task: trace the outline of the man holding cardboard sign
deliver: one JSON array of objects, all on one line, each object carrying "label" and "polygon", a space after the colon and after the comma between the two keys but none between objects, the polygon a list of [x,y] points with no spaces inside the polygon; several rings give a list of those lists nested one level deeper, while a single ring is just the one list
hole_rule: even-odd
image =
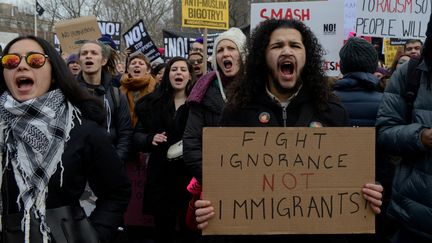
[{"label": "man holding cardboard sign", "polygon": [[[221,126],[248,127],[324,127],[349,126],[347,113],[331,94],[323,73],[321,57],[322,49],[313,33],[301,22],[293,20],[267,20],[260,24],[253,33],[249,45],[245,77],[235,82],[229,95],[228,102],[221,119]],[[289,170],[280,176],[284,178],[281,186],[288,190],[292,190],[303,181],[305,187],[312,184],[307,183],[309,177],[298,174],[290,168],[298,160],[296,156],[290,159],[291,154],[286,154],[287,158],[281,160],[281,156],[273,157],[278,159],[277,163],[267,157],[267,159],[254,154],[255,150],[249,150],[254,160],[248,166],[260,163],[264,167],[285,163]],[[344,236],[302,235],[290,236],[280,235],[270,237],[246,236],[233,238],[232,242],[334,242],[345,241]],[[195,213],[199,228],[211,228],[212,221],[220,220],[220,201],[212,203],[207,200],[198,200],[195,204],[196,209]],[[243,145],[262,139],[263,143],[273,141],[277,146],[284,147],[293,137],[295,142],[303,141],[304,136],[300,134],[288,136],[273,136],[274,130],[265,132],[259,138],[254,136],[262,131],[256,128],[252,128],[247,131],[243,131]],[[382,187],[373,183],[366,183],[361,190],[362,195],[374,213],[380,213],[382,193]],[[339,153],[329,156],[337,159],[332,162],[328,161],[321,165],[330,170],[337,170],[345,167],[345,155]],[[238,167],[242,158],[229,159],[221,156],[217,162],[220,167],[225,166]],[[252,202],[253,207],[258,208],[267,203],[273,204],[284,203],[273,198],[268,201],[256,201]],[[263,179],[263,189],[273,190],[273,177],[269,176]],[[263,211],[269,218],[277,215],[276,210]],[[300,210],[301,203],[297,200],[292,211]],[[315,228],[308,231],[299,231],[305,234],[318,233]],[[305,197],[308,202],[316,201],[307,195],[298,195]],[[208,185],[204,176],[204,197]],[[242,232],[252,232],[245,229],[241,229],[242,225],[235,225]],[[269,234],[284,234],[288,232],[281,230]],[[324,137],[316,137],[316,147]],[[294,195],[288,191],[286,195],[295,201]],[[261,234],[257,227],[255,232],[245,234]],[[229,137],[237,138],[234,130]],[[247,220],[251,221],[253,216],[248,213]],[[243,202],[237,202],[237,206],[243,207]],[[302,227],[313,227],[310,223]],[[318,218],[323,218],[324,214],[319,214]],[[285,221],[292,222],[286,216]],[[243,167],[243,172],[250,168]],[[204,156],[207,150],[204,146]],[[248,185],[244,184],[245,191]],[[240,215],[238,210],[235,215]],[[327,234],[331,232],[320,232]],[[298,132],[308,132],[302,130]]]}]

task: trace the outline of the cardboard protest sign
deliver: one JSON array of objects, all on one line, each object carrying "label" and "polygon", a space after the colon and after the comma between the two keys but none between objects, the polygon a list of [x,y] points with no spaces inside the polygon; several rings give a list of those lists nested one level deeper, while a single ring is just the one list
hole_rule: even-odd
[{"label": "cardboard protest sign", "polygon": [[98,24],[102,35],[106,34],[110,35],[116,45],[116,50],[119,50],[120,46],[121,36],[121,24],[120,22],[102,21],[98,21]]},{"label": "cardboard protest sign", "polygon": [[[340,72],[339,55],[339,49],[343,46],[344,34],[344,1],[336,0],[329,0],[327,1],[312,1],[290,2],[264,3],[255,3],[251,4],[251,30],[253,30],[260,22],[270,18],[283,19],[295,19],[303,22],[310,27],[327,53],[324,56],[324,69],[328,76],[338,76]],[[331,9],[331,14],[329,14],[329,9]]]},{"label": "cardboard protest sign", "polygon": [[389,38],[408,38],[425,39],[425,35],[430,13],[432,8],[432,3],[430,0],[412,1],[386,0],[388,1],[372,0],[359,0],[357,4],[357,8],[356,31],[358,35],[362,35]]},{"label": "cardboard protest sign", "polygon": [[[163,36],[165,52],[165,56],[170,57],[181,56],[187,58],[190,48],[191,44],[198,38],[202,36],[195,33],[177,32],[175,31],[163,30]],[[211,56],[213,52],[213,47],[214,41],[219,34],[220,33],[214,33],[208,34],[207,45],[207,56]]]},{"label": "cardboard protest sign", "polygon": [[126,48],[128,48],[131,50],[131,54],[138,52],[142,52],[148,59],[149,57],[150,62],[163,62],[160,54],[156,46],[149,35],[145,27],[143,20],[139,20],[138,22],[133,25],[130,29],[123,34],[125,41]]},{"label": "cardboard protest sign", "polygon": [[227,0],[198,1],[194,0],[182,0],[182,27],[208,28],[215,29],[229,29],[229,1]]},{"label": "cardboard protest sign", "polygon": [[375,217],[369,205],[362,195],[361,189],[365,183],[375,181],[375,128],[203,128],[203,198],[211,201],[216,214],[202,234],[208,235],[217,234],[231,235],[244,234],[328,234],[351,233],[373,233],[375,229]]},{"label": "cardboard protest sign", "polygon": [[78,53],[79,49],[81,43],[86,40],[97,40],[101,35],[101,33],[95,16],[88,16],[62,21],[55,24],[55,29],[59,40],[61,45],[62,51],[68,53]]}]

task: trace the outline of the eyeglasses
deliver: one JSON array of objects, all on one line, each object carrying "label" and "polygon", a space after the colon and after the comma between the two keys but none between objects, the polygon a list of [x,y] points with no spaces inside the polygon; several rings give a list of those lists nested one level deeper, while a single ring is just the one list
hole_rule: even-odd
[{"label": "eyeglasses", "polygon": [[32,68],[41,68],[45,64],[48,57],[48,55],[36,52],[30,52],[26,54],[28,55],[22,56],[16,53],[13,53],[7,54],[1,57],[2,66],[7,69],[14,69],[18,67],[21,62],[22,58],[24,57],[27,64]]},{"label": "eyeglasses", "polygon": [[193,60],[190,59],[189,61],[190,61],[192,65],[201,64],[203,63],[203,59],[199,59]]}]

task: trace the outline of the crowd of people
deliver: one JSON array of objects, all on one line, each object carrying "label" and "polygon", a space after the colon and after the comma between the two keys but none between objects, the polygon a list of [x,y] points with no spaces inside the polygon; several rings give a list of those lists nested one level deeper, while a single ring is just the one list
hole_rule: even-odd
[{"label": "crowd of people", "polygon": [[[1,242],[104,242],[161,243],[206,242],[381,242],[403,243],[432,241],[431,159],[432,139],[431,76],[432,54],[432,13],[424,43],[420,40],[409,40],[397,54],[391,66],[387,68],[380,66],[379,55],[371,43],[359,37],[350,37],[339,51],[341,76],[331,83],[323,70],[323,49],[312,31],[302,22],[295,20],[267,20],[259,24],[248,37],[238,28],[232,27],[215,38],[211,57],[207,61],[202,38],[198,38],[191,46],[187,57],[172,57],[161,63],[151,63],[143,53],[130,53],[124,58],[117,52],[109,35],[83,43],[77,51],[64,59],[46,40],[32,36],[19,37],[10,42],[1,53],[0,82],[0,166],[2,172],[0,205],[1,215]],[[202,236],[199,232],[207,227],[215,216],[215,209],[202,193],[203,182],[202,165],[212,161],[203,161],[203,127],[377,127],[376,181],[365,181],[361,191],[377,219],[376,234],[328,235],[276,235]],[[151,216],[151,222],[133,224],[125,218],[126,212],[136,216]],[[143,184],[131,184],[130,168],[140,168]],[[141,207],[127,208],[132,200]],[[84,211],[82,205],[91,205],[91,209]],[[134,196],[137,190],[143,192],[141,197]]]}]

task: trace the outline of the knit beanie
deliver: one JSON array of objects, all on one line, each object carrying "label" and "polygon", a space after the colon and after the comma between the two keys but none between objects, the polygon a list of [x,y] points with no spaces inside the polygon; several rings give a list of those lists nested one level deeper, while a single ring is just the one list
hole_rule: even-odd
[{"label": "knit beanie", "polygon": [[67,65],[69,65],[69,64],[74,62],[77,63],[78,63],[78,55],[74,53],[74,54],[69,55],[69,57],[67,59]]},{"label": "knit beanie", "polygon": [[212,62],[212,66],[213,70],[217,70],[217,63],[216,59],[217,47],[219,43],[223,40],[229,40],[233,42],[234,42],[238,49],[243,62],[245,61],[245,54],[246,56],[245,49],[246,37],[242,31],[239,28],[233,27],[222,33],[214,40],[212,59],[211,62]]},{"label": "knit beanie", "polygon": [[345,74],[353,72],[359,72],[374,73],[377,68],[378,64],[378,56],[376,51],[372,44],[361,38],[354,37],[349,39],[346,43],[341,49],[339,53],[340,59],[340,67],[342,74]]},{"label": "knit beanie", "polygon": [[98,40],[99,41],[106,45],[109,45],[112,49],[116,50],[116,45],[114,41],[113,40],[110,35],[106,34],[102,35]]}]

